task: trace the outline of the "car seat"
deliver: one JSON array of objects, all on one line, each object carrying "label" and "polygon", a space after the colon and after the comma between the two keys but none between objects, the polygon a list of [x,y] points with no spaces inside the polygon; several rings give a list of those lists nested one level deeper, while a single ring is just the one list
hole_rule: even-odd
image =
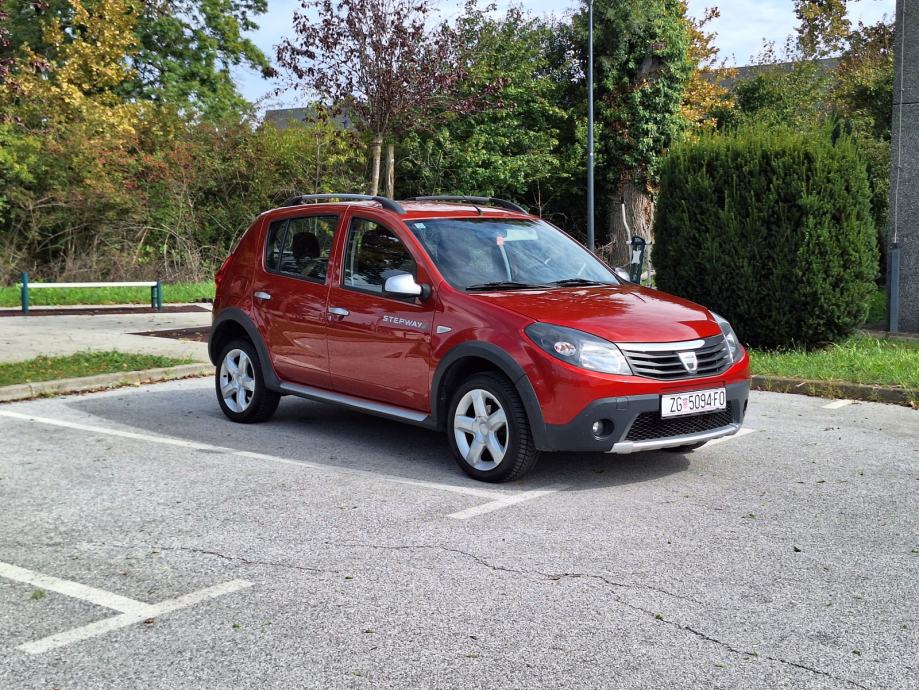
[{"label": "car seat", "polygon": [[303,231],[295,234],[291,242],[291,250],[296,266],[296,272],[308,277],[324,279],[326,271],[325,261],[319,258],[321,253],[318,238],[311,232]]},{"label": "car seat", "polygon": [[356,283],[362,283],[366,286],[383,286],[387,278],[403,273],[415,274],[416,264],[400,241],[388,231],[380,229],[375,229],[367,232],[362,236],[355,275]]}]

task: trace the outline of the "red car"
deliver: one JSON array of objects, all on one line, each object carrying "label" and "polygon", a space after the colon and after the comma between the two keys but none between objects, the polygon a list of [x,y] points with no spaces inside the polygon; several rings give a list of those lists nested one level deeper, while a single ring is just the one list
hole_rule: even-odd
[{"label": "red car", "polygon": [[209,354],[216,367],[216,396],[225,415],[236,423],[268,420],[284,394],[333,403],[445,432],[461,468],[474,478],[495,482],[517,479],[533,467],[541,451],[630,452],[668,448],[688,450],[739,430],[746,411],[749,387],[749,359],[727,321],[694,303],[627,282],[561,230],[508,201],[475,197],[424,197],[398,202],[382,197],[342,194],[298,196],[258,217],[218,272]]}]

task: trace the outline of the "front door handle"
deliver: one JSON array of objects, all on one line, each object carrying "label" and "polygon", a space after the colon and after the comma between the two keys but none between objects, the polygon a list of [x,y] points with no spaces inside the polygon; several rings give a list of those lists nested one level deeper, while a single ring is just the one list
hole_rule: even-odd
[{"label": "front door handle", "polygon": [[266,301],[271,299],[271,295],[269,293],[262,291],[257,291],[253,294],[255,298]]},{"label": "front door handle", "polygon": [[339,307],[329,307],[328,312],[332,315],[341,317],[345,317],[350,314],[349,310]]}]

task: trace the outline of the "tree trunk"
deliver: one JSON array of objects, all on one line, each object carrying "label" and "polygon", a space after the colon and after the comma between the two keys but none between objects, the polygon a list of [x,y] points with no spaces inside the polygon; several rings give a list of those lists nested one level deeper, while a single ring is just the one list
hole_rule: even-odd
[{"label": "tree trunk", "polygon": [[[637,235],[643,237],[649,245],[646,251],[646,261],[649,256],[650,245],[653,240],[653,227],[654,205],[650,195],[644,188],[629,179],[625,179],[620,184],[617,195],[609,201],[609,221],[610,243],[601,248],[600,253],[612,266],[627,267],[630,261],[630,247],[631,237]],[[625,208],[625,217],[628,227],[623,223],[623,203]]]},{"label": "tree trunk", "polygon": [[385,163],[386,167],[385,172],[385,195],[391,199],[395,199],[394,190],[394,144],[390,142],[386,147],[386,158]]},{"label": "tree trunk", "polygon": [[370,193],[373,197],[379,194],[379,189],[381,153],[382,139],[380,136],[375,136],[371,143],[372,163]]}]

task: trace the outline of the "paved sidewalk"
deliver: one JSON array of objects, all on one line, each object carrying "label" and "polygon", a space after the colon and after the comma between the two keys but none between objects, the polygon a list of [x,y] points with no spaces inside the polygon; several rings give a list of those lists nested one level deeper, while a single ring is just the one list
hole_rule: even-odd
[{"label": "paved sidewalk", "polygon": [[203,362],[208,361],[206,343],[132,334],[138,332],[202,327],[210,325],[212,313],[208,310],[180,313],[101,314],[87,315],[10,316],[0,319],[0,362],[26,360],[40,355],[59,356],[84,351],[98,351],[117,350],[123,352],[189,358]]}]

